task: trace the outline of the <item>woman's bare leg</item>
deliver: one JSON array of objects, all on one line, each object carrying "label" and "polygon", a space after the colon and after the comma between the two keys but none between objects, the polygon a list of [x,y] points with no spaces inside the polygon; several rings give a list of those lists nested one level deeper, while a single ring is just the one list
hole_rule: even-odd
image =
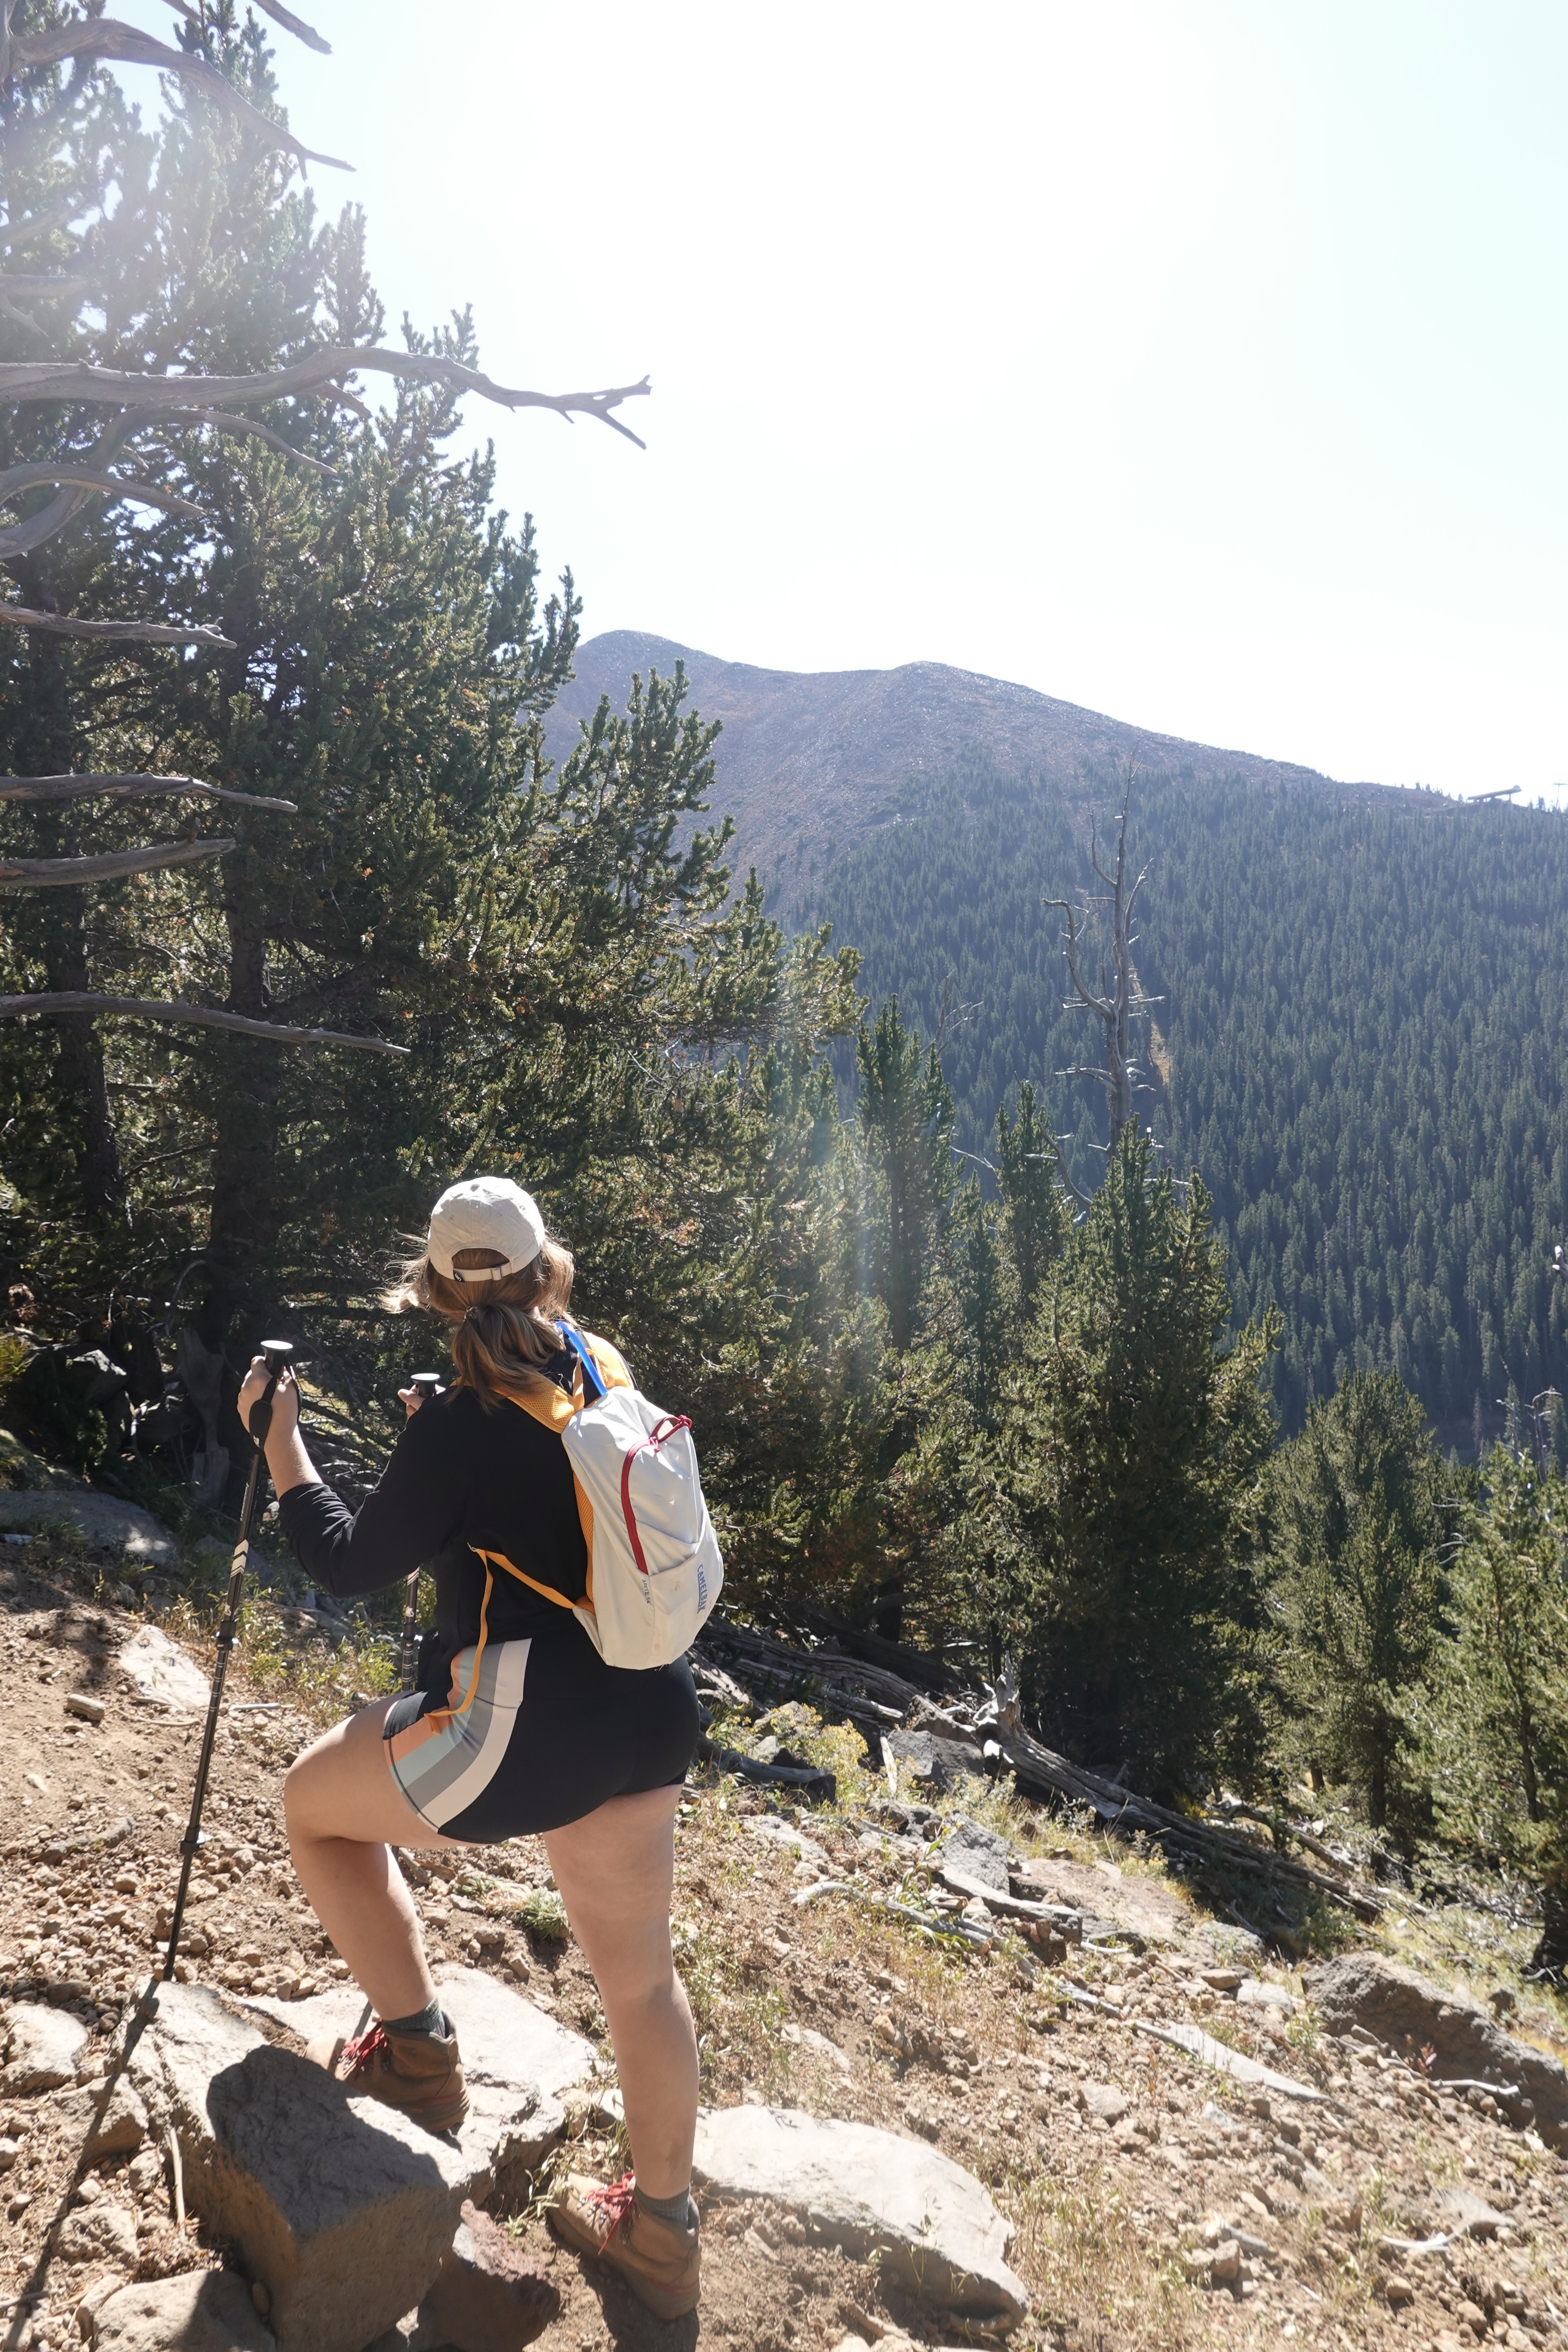
[{"label": "woman's bare leg", "polygon": [[645,2193],[656,2198],[675,2197],[689,2184],[699,2091],[699,2061],[689,2006],[674,1968],[669,1929],[674,1857],[674,1821],[680,1790],[670,1788],[611,1800],[584,1819],[546,1834],[543,1840],[573,1931],[595,1976],[611,2033],[637,2178]]},{"label": "woman's bare leg", "polygon": [[[614,1799],[580,1821],[548,1833],[543,1841],[574,1932],[595,1974],[611,2031],[637,2180],[651,2197],[676,2196],[689,2181],[698,2097],[698,2055],[689,2004],[674,1969],[669,1933],[678,1788]],[[380,2017],[412,2015],[436,1998],[415,1906],[389,1848],[462,1847],[431,1829],[404,1797],[388,1768],[381,1727],[391,1701],[381,1701],[339,1725],[299,1758],[284,1781],[286,1817],[294,1866],[319,1920]]]},{"label": "woman's bare leg", "polygon": [[461,1846],[433,1831],[404,1797],[389,1769],[381,1727],[392,1701],[384,1699],[361,1711],[325,1735],[300,1756],[286,1776],[284,1792],[287,1826],[295,1870],[320,1922],[380,2017],[410,2016],[436,1999],[415,1906],[390,1847]]}]

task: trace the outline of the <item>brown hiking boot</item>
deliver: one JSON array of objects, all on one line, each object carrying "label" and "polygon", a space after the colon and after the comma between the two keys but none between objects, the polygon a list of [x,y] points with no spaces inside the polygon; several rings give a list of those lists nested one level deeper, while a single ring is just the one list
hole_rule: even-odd
[{"label": "brown hiking boot", "polygon": [[698,2228],[679,2229],[636,2206],[634,2176],[629,2173],[609,2187],[582,2176],[571,2175],[549,2216],[556,2233],[573,2251],[605,2261],[619,2271],[643,2305],[663,2319],[673,2319],[695,2310],[700,2291],[700,2246]]},{"label": "brown hiking boot", "polygon": [[403,2111],[426,2129],[438,2136],[458,2130],[468,2115],[469,2104],[456,2034],[447,2017],[445,2037],[416,2033],[390,2034],[378,2020],[356,2039],[319,2040],[307,2045],[307,2058],[325,2067],[352,2095],[371,2096]]}]

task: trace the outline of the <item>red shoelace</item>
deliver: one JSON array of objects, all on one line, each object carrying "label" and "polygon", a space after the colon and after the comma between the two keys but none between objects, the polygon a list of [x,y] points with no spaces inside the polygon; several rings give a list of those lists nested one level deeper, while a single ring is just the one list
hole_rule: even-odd
[{"label": "red shoelace", "polygon": [[390,2041],[381,2021],[377,2019],[363,2036],[352,2039],[346,2042],[341,2054],[340,2063],[357,2070],[381,2052],[385,2052],[390,2059],[391,2052]]},{"label": "red shoelace", "polygon": [[615,2183],[594,2190],[587,2200],[588,2204],[610,2217],[610,2227],[605,2242],[607,2245],[633,2209],[635,2199],[635,2173],[628,2172]]}]

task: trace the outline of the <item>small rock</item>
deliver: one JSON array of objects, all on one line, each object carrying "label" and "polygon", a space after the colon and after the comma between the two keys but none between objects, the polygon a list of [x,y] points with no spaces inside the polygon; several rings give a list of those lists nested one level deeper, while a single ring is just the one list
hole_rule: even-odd
[{"label": "small rock", "polygon": [[0,2137],[0,2174],[9,2171],[15,2165],[20,2151],[20,2143],[15,2137]]},{"label": "small rock", "polygon": [[154,1624],[143,1625],[118,1654],[118,1667],[140,1696],[176,1710],[205,1710],[210,1700],[210,1687],[206,1676],[172,1639]]},{"label": "small rock", "polygon": [[1211,1990],[1224,1993],[1236,1993],[1247,1979],[1246,1971],[1237,1969],[1219,1967],[1201,1971],[1202,1981]]},{"label": "small rock", "polygon": [[1238,2005],[1254,2009],[1277,2011],[1287,2018],[1295,2014],[1296,2003],[1284,1988],[1260,1979],[1247,1978],[1237,1986],[1236,1996]]},{"label": "small rock", "polygon": [[134,2216],[130,2208],[107,2196],[100,2196],[89,2204],[76,2208],[61,2221],[55,2243],[60,2260],[69,2263],[95,2261],[117,2261],[130,2267],[136,2260],[137,2238]]},{"label": "small rock", "polygon": [[65,1709],[68,1714],[92,1724],[100,1724],[104,1719],[106,1708],[103,1701],[85,1694],[72,1693],[67,1695],[64,1701]]},{"label": "small rock", "polygon": [[1215,2285],[1232,2285],[1241,2278],[1242,2250],[1233,2238],[1225,2238],[1214,2248],[1212,2258],[1211,2275]]},{"label": "small rock", "polygon": [[907,1778],[942,1789],[965,1777],[985,1777],[986,1766],[981,1750],[970,1743],[927,1730],[908,1731],[893,1727],[886,1735],[887,1743],[897,1760],[900,1790]]},{"label": "small rock", "polygon": [[468,2200],[462,2207],[462,2221],[435,2284],[420,2305],[419,2322],[433,2330],[438,2340],[461,2347],[461,2352],[518,2352],[540,2335],[556,2315],[560,2306],[559,2291],[524,2259],[508,2234]]},{"label": "small rock", "polygon": [[760,1814],[746,1818],[745,1826],[750,1834],[760,1841],[794,1853],[826,1872],[829,1866],[829,1858],[823,1846],[785,1821],[773,1815]]},{"label": "small rock", "polygon": [[115,2082],[107,2101],[89,2134],[84,2152],[89,2160],[118,2154],[132,2154],[141,2148],[147,2135],[148,2118],[144,2105],[132,2084],[122,2076]]},{"label": "small rock", "polygon": [[827,2037],[809,2027],[801,2027],[792,2021],[785,2022],[781,2031],[781,2038],[785,2043],[807,2049],[826,2059],[842,2074],[847,2075],[852,2070],[850,2062],[845,2052]]},{"label": "small rock", "polygon": [[1391,2308],[1399,2309],[1413,2303],[1415,2298],[1415,2290],[1410,2281],[1397,2273],[1390,2273],[1384,2282],[1384,2294]]},{"label": "small rock", "polygon": [[1008,1847],[1006,1841],[993,1831],[962,1815],[955,1817],[939,1849],[941,1860],[964,1873],[969,1878],[1003,1895],[1009,1894]]},{"label": "small rock", "polygon": [[1126,2095],[1112,2086],[1090,2082],[1079,2086],[1075,2103],[1081,2111],[1099,2120],[1114,2125],[1128,2114],[1131,2103]]},{"label": "small rock", "polygon": [[273,2339],[259,2322],[244,2282],[232,2272],[205,2270],[118,2288],[98,2307],[94,2337],[95,2352],[275,2352]]},{"label": "small rock", "polygon": [[10,2011],[8,2062],[0,2083],[7,2093],[21,2095],[54,2089],[72,2082],[91,2037],[81,2021],[66,2011],[33,2004],[20,2004]]},{"label": "small rock", "polygon": [[1448,2228],[1461,2230],[1476,2240],[1494,2239],[1499,2228],[1506,2224],[1507,2217],[1495,2210],[1482,2198],[1465,2189],[1452,2189],[1442,2193],[1436,2200]]}]

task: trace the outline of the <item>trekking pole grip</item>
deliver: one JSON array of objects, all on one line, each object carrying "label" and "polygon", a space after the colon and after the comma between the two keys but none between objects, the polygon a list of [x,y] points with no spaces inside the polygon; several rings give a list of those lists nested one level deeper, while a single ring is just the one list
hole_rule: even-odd
[{"label": "trekking pole grip", "polygon": [[279,1377],[292,1356],[292,1344],[281,1341],[261,1341],[259,1350],[268,1367],[268,1382],[262,1395],[252,1407],[249,1415],[249,1433],[258,1450],[264,1450],[269,1429],[274,1400]]}]

